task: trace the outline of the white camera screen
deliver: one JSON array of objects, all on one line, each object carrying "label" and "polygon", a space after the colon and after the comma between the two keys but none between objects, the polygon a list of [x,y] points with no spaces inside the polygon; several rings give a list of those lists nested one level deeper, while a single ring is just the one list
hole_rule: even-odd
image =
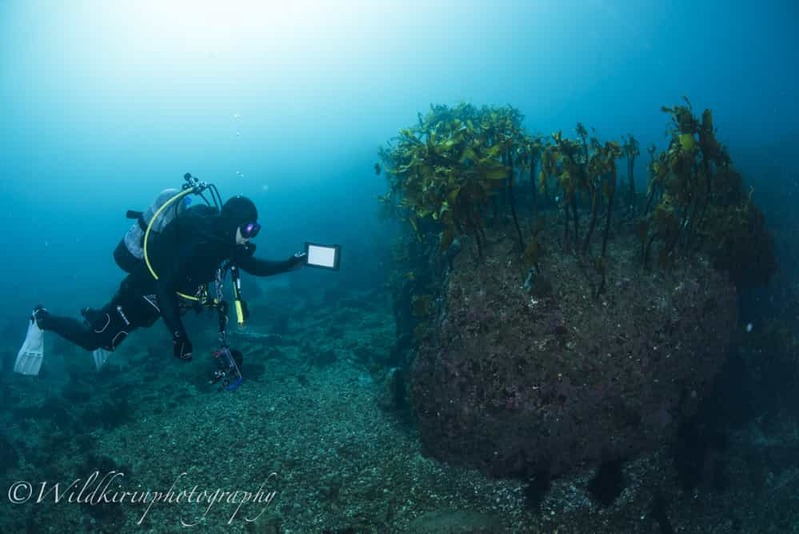
[{"label": "white camera screen", "polygon": [[333,269],[336,268],[337,252],[337,247],[328,247],[316,245],[309,245],[307,254],[307,264],[315,266],[329,268]]}]

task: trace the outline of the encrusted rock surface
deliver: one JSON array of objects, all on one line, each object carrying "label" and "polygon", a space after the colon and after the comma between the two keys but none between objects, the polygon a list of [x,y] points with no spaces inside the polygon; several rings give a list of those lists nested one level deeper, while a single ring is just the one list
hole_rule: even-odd
[{"label": "encrusted rock surface", "polygon": [[615,237],[608,251],[606,289],[597,295],[600,276],[591,260],[560,252],[557,236],[549,236],[546,256],[528,288],[523,287],[527,271],[507,232],[488,232],[481,261],[466,250],[453,261],[436,317],[431,318],[430,333],[420,345],[412,370],[411,395],[423,447],[428,454],[450,463],[472,467],[494,476],[525,475],[543,472],[556,475],[615,459],[626,459],[668,442],[681,419],[692,413],[724,361],[737,320],[736,292],[730,281],[701,258],[677,258],[671,269],[642,270],[639,243],[633,235]]}]

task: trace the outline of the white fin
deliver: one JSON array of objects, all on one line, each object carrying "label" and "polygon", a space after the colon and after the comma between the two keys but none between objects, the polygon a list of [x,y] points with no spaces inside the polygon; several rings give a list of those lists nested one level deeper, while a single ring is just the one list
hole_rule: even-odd
[{"label": "white fin", "polygon": [[31,319],[25,340],[17,356],[14,367],[14,372],[20,373],[26,375],[38,375],[42,362],[44,353],[43,348],[43,332],[36,323],[35,320]]},{"label": "white fin", "polygon": [[107,360],[111,352],[101,348],[98,348],[92,352],[92,356],[97,370],[99,371],[103,366]]}]

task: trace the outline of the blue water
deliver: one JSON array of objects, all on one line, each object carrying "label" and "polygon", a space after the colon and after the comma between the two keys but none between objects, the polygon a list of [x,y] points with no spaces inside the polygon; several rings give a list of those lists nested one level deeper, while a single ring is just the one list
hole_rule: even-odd
[{"label": "blue water", "polygon": [[[434,103],[512,104],[526,114],[525,126],[532,132],[571,131],[578,120],[610,138],[632,131],[644,147],[653,142],[664,145],[667,117],[659,110],[688,96],[696,109],[712,108],[725,143],[763,161],[761,149],[797,131],[797,7],[787,2],[629,2],[591,1],[300,2],[291,7],[269,7],[256,2],[230,2],[219,6],[157,1],[135,3],[15,1],[0,2],[0,171],[4,266],[0,289],[6,297],[3,313],[22,314],[33,302],[112,289],[118,277],[109,253],[126,227],[125,210],[145,206],[159,189],[179,184],[184,171],[216,183],[225,196],[240,193],[252,196],[262,211],[266,230],[257,242],[263,251],[282,257],[294,251],[304,239],[353,241],[348,257],[367,262],[371,240],[362,239],[374,226],[375,197],[385,184],[371,172],[377,148]],[[770,176],[766,187],[783,187]],[[787,168],[781,179],[797,179]]]},{"label": "blue water", "polygon": [[[145,208],[162,188],[179,186],[186,171],[216,184],[224,197],[242,193],[257,202],[264,230],[255,241],[261,256],[280,260],[301,249],[305,240],[342,244],[344,255],[340,278],[355,286],[383,282],[360,276],[365,265],[385,261],[393,226],[379,220],[376,196],[386,191],[385,177],[374,174],[377,150],[433,104],[511,105],[525,114],[525,127],[532,133],[573,132],[578,121],[610,140],[632,132],[643,147],[665,148],[670,117],[659,109],[688,97],[696,112],[711,107],[720,136],[777,231],[795,223],[799,170],[793,155],[799,138],[799,6],[792,2],[764,1],[511,0],[226,2],[1,0],[0,9],[0,246],[3,252],[0,321],[23,324],[31,306],[41,301],[68,314],[87,304],[100,304],[114,291],[122,275],[110,254],[130,224],[124,211]],[[783,280],[797,280],[794,242],[778,238]],[[638,161],[639,190],[644,187],[646,156]]]}]

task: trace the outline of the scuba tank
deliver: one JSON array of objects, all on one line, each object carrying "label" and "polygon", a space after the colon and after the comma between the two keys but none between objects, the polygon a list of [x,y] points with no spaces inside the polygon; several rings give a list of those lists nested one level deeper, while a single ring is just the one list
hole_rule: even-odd
[{"label": "scuba tank", "polygon": [[154,216],[164,204],[182,192],[177,189],[170,188],[162,191],[151,204],[145,212],[128,210],[127,218],[136,220],[114,250],[113,256],[118,266],[128,273],[131,273],[144,262],[144,235],[150,225],[150,231],[160,233],[169,223],[186,210],[191,200],[188,196],[181,201],[170,207],[161,213],[156,220],[152,220]]}]

